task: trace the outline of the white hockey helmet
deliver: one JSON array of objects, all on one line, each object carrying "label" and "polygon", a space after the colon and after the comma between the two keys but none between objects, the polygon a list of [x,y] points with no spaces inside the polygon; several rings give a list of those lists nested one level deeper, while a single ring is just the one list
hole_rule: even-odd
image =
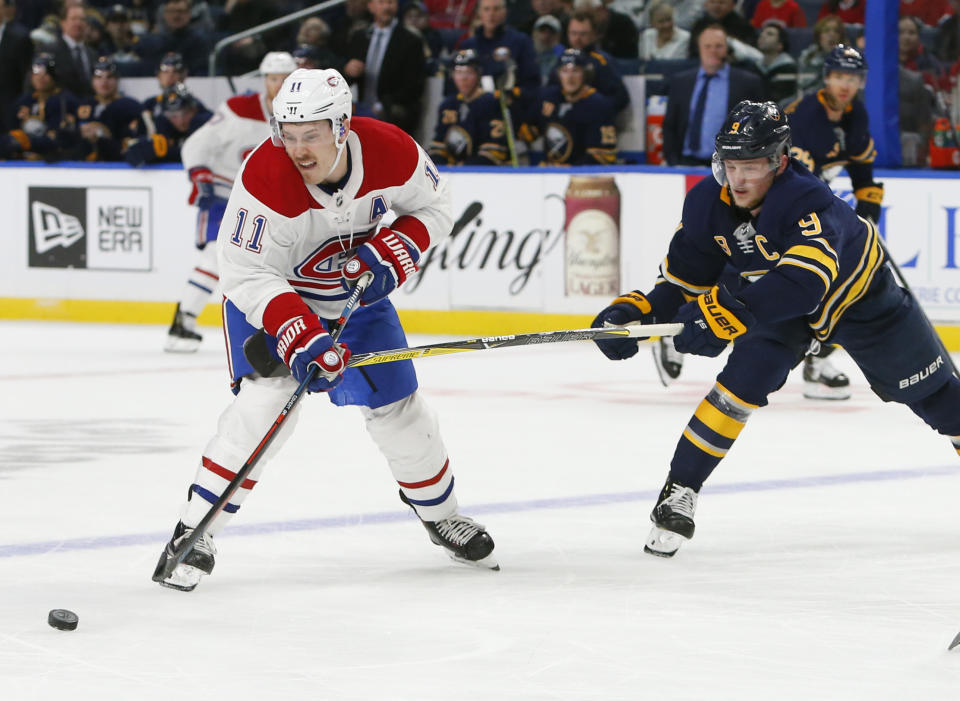
[{"label": "white hockey helmet", "polygon": [[262,75],[277,74],[289,74],[297,69],[297,63],[291,53],[280,51],[273,51],[267,53],[262,60],[259,67],[259,72]]}]

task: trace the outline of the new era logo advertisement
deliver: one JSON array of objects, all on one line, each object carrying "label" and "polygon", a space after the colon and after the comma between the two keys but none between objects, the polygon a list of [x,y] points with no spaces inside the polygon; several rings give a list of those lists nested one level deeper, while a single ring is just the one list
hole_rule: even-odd
[{"label": "new era logo advertisement", "polygon": [[149,271],[152,265],[151,192],[149,188],[123,188],[97,187],[79,188],[57,187],[29,187],[28,203],[29,239],[28,267],[53,268],[76,268],[141,271]]}]

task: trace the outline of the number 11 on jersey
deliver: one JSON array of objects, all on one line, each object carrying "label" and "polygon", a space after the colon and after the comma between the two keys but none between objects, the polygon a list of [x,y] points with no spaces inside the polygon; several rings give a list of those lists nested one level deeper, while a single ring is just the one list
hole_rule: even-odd
[{"label": "number 11 on jersey", "polygon": [[[261,253],[261,241],[266,222],[266,218],[260,214],[253,218],[253,233],[245,247],[248,250],[257,253]],[[233,232],[230,238],[230,242],[239,247],[243,246],[243,231],[248,214],[246,209],[242,208],[238,210],[236,224]]]}]

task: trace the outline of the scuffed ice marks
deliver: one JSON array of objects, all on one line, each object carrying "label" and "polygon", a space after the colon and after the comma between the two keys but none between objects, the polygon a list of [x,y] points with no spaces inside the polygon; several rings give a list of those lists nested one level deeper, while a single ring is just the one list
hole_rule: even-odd
[{"label": "scuffed ice marks", "polygon": [[0,477],[9,472],[41,466],[94,461],[105,455],[143,455],[174,452],[184,448],[171,442],[171,436],[177,435],[180,425],[175,422],[154,418],[104,419],[66,419],[7,420],[0,424]]}]

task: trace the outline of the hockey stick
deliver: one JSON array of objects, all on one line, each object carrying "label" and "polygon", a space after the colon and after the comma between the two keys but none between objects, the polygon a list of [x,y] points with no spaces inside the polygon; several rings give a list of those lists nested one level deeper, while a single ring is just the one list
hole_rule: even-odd
[{"label": "hockey stick", "polygon": [[502,115],[510,162],[513,167],[519,166],[516,148],[515,134],[510,109],[506,99],[506,91],[512,91],[515,84],[515,71],[516,65],[511,56],[509,48],[501,47],[494,51],[494,60],[504,62],[504,70],[497,91]]},{"label": "hockey stick", "polygon": [[[176,568],[190,552],[212,522],[224,508],[256,465],[277,434],[281,427],[319,371],[319,365],[314,365],[290,397],[278,416],[242,467],[207,513],[171,556],[167,558],[162,569],[157,570],[152,577],[153,581],[161,582],[170,576]],[[339,317],[331,326],[330,337],[336,343],[355,308],[361,295],[372,279],[372,274],[367,273],[358,280]]]},{"label": "hockey stick", "polygon": [[348,363],[347,367],[353,367],[464,352],[509,347],[589,340],[599,340],[619,338],[644,338],[652,336],[670,336],[679,334],[683,327],[682,323],[669,324],[633,325],[619,327],[592,328],[551,331],[470,339],[413,347],[370,352],[353,356]]}]

